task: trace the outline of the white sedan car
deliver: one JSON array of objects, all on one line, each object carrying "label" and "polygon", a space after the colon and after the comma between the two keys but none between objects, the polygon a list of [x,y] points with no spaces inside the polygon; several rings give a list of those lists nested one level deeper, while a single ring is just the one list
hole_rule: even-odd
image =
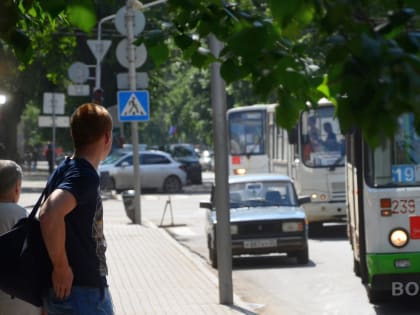
[{"label": "white sedan car", "polygon": [[[308,231],[305,213],[300,204],[310,202],[310,197],[297,197],[293,182],[288,176],[271,174],[257,174],[253,175],[233,175],[229,177],[230,213],[230,228],[232,243],[232,255],[257,255],[275,253],[283,253],[296,258],[298,264],[307,264],[309,259],[308,244]],[[207,216],[206,231],[210,262],[213,267],[217,268],[217,257],[216,238],[217,210],[214,203],[215,197],[213,188],[209,202],[200,202],[200,207],[207,209]]]},{"label": "white sedan car", "polygon": [[[168,154],[164,152],[155,150],[139,151],[141,189],[155,189],[162,192],[169,193],[175,193],[180,192],[185,185],[187,176],[185,168],[182,164],[176,161]],[[98,170],[101,180],[101,189],[106,190],[114,189],[118,192],[134,188],[134,183],[133,152],[121,151],[117,151],[109,155],[104,161],[100,163]]]}]

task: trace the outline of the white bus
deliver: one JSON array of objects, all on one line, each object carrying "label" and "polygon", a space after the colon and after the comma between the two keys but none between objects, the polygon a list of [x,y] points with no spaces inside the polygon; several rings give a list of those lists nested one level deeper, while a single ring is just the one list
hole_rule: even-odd
[{"label": "white bus", "polygon": [[304,206],[309,223],[312,225],[312,229],[320,227],[324,222],[343,222],[346,216],[345,205],[345,183],[344,174],[345,146],[344,137],[341,133],[338,122],[334,117],[334,107],[331,103],[322,101],[316,109],[301,113],[299,121],[294,131],[288,134],[286,130],[277,127],[275,116],[276,104],[255,105],[239,107],[228,110],[227,115],[230,149],[229,162],[230,174],[260,173],[264,172],[286,174],[293,178],[299,195],[310,195],[313,201]]},{"label": "white bus", "polygon": [[412,297],[416,299],[420,298],[420,137],[414,129],[414,120],[412,114],[404,114],[398,119],[399,129],[396,135],[378,148],[372,149],[364,140],[359,131],[354,131],[347,136],[346,182],[347,188],[348,233],[353,252],[355,272],[366,286],[369,299],[372,303],[376,303],[388,300],[392,297]]}]

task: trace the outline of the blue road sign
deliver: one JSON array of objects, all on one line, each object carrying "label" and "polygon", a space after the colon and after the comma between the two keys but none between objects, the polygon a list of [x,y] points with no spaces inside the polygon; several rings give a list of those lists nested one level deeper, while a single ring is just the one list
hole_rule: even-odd
[{"label": "blue road sign", "polygon": [[118,91],[118,114],[120,122],[131,121],[148,121],[150,117],[149,94],[147,90],[140,91]]}]

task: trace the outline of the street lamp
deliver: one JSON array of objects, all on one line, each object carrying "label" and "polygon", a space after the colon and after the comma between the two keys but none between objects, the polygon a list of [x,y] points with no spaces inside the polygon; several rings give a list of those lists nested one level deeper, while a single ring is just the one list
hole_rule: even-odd
[{"label": "street lamp", "polygon": [[[96,58],[95,78],[95,90],[99,90],[101,87],[101,60],[100,58]],[[98,22],[97,37],[97,42],[100,48],[101,46],[102,24],[107,21],[111,20],[115,18],[116,14],[112,14],[114,15],[107,16],[103,18]]]},{"label": "street lamp", "polygon": [[7,99],[6,95],[2,94],[0,94],[0,105],[4,105],[6,103]]}]

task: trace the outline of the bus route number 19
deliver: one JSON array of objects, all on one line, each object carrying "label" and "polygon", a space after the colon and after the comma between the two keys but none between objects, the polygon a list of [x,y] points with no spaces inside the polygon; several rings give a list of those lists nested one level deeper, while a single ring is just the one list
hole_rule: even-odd
[{"label": "bus route number 19", "polygon": [[416,174],[414,165],[393,165],[392,168],[392,179],[394,183],[402,183],[415,182],[416,180]]}]

